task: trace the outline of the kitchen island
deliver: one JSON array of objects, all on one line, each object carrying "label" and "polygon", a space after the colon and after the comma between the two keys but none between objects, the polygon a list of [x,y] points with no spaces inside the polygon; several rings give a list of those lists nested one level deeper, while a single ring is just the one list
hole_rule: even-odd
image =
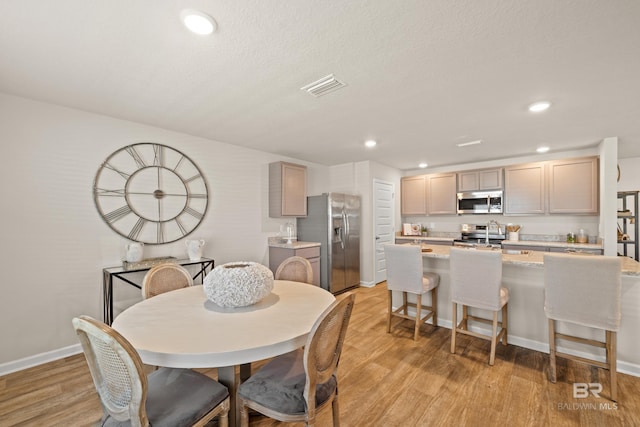
[{"label": "kitchen island", "polygon": [[[544,310],[544,271],[543,256],[545,252],[533,251],[508,251],[518,253],[503,253],[503,286],[509,289],[509,326],[508,341],[510,345],[515,345],[547,353],[549,349],[548,340],[548,323]],[[622,316],[618,338],[618,371],[640,377],[640,341],[637,334],[640,329],[640,263],[628,257],[624,257],[622,267]],[[438,273],[441,279],[438,294],[438,324],[451,329],[452,307],[450,289],[449,261],[450,247],[437,245],[427,245],[428,252],[423,252],[423,260],[424,270]],[[589,355],[599,360],[604,360],[604,353],[598,349],[588,348],[572,342],[561,341],[558,347],[566,352],[584,356]],[[605,332],[561,323],[560,331],[579,333],[588,338],[601,339]],[[470,312],[486,316],[490,313],[470,308]],[[394,295],[394,306],[398,306],[400,295]],[[598,255],[577,254],[574,256],[596,256]],[[500,358],[499,347],[496,358]]]}]

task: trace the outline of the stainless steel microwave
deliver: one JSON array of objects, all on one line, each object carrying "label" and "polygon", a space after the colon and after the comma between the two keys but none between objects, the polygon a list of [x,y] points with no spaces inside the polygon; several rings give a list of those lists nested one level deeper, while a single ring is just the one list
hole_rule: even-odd
[{"label": "stainless steel microwave", "polygon": [[499,214],[503,213],[503,191],[475,191],[473,192],[465,192],[457,193],[457,210],[458,214]]}]

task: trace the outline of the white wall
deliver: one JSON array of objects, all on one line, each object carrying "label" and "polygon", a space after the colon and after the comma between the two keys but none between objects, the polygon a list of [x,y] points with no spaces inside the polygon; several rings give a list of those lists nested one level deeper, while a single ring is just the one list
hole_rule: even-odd
[{"label": "white wall", "polygon": [[[3,199],[0,218],[3,225],[0,249],[0,343],[0,367],[8,362],[77,344],[70,318],[84,313],[102,320],[102,268],[121,264],[127,241],[111,230],[98,215],[92,196],[93,179],[99,166],[111,153],[124,146],[138,142],[157,142],[180,150],[192,159],[204,173],[209,187],[209,209],[203,222],[188,238],[205,239],[204,256],[216,259],[216,265],[235,260],[257,261],[266,264],[268,259],[267,237],[277,235],[284,220],[268,218],[268,162],[287,160],[308,166],[308,188],[310,195],[328,191],[328,167],[322,166],[153,127],[2,94],[0,94],[0,186]],[[165,256],[186,257],[184,239],[170,244],[145,247],[145,257]],[[119,284],[137,293],[131,286]]]}]

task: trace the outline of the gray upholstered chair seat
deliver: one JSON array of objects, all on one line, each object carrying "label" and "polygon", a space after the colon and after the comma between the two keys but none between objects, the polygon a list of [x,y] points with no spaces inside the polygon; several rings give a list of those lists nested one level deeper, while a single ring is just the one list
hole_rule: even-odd
[{"label": "gray upholstered chair seat", "polygon": [[[304,391],[306,376],[303,364],[304,350],[299,349],[275,358],[269,362],[240,386],[238,390],[239,396],[253,401],[267,408],[286,414],[304,414],[306,410]],[[326,383],[316,385],[316,406],[320,406],[332,397],[337,385],[336,377],[332,376]]]},{"label": "gray upholstered chair seat", "polygon": [[[148,375],[148,389],[146,403],[147,416],[152,427],[168,427],[191,426],[222,402],[229,395],[226,387],[204,375],[188,369],[159,368]],[[127,427],[131,425],[130,419],[122,423],[108,415],[101,425],[109,427]]]}]

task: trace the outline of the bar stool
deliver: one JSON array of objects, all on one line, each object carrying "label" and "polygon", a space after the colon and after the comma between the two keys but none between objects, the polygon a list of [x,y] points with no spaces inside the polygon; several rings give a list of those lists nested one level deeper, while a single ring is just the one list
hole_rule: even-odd
[{"label": "bar stool", "polygon": [[[507,325],[508,321],[507,308],[509,297],[508,289],[501,286],[502,276],[502,255],[501,251],[451,248],[450,253],[450,269],[452,304],[453,302],[451,353],[455,355],[456,347],[456,333],[460,333],[491,341],[489,365],[494,365],[496,347],[497,341],[502,341],[503,345],[507,345]],[[469,330],[469,320],[492,325],[492,334],[489,336]],[[468,307],[493,311],[493,320],[468,315]],[[462,319],[458,325],[457,321],[457,304],[462,304]],[[500,323],[498,320],[498,314],[502,310],[502,318]]]},{"label": "bar stool", "polygon": [[[544,255],[545,304],[544,309],[548,319],[550,355],[550,382],[556,383],[556,356],[596,366],[610,371],[611,401],[617,401],[616,349],[616,339],[621,317],[621,259],[615,256],[594,256],[574,254],[550,253]],[[558,338],[606,349],[605,362],[588,359],[557,351],[556,342]],[[571,323],[605,331],[604,341],[584,338],[568,334],[556,332],[557,321]]]},{"label": "bar stool", "polygon": [[[387,333],[391,333],[391,323],[393,315],[404,319],[414,320],[414,340],[417,340],[420,326],[431,318],[433,326],[437,327],[437,288],[439,284],[440,277],[437,273],[429,272],[424,273],[421,247],[416,245],[398,245],[390,244],[384,246],[387,277],[388,299],[388,312]],[[392,296],[394,290],[402,292],[403,304],[394,311],[392,305]],[[431,306],[425,306],[422,302],[422,296],[431,293]],[[408,302],[407,293],[416,295],[416,303]],[[416,312],[415,316],[408,315],[408,307],[415,308]],[[427,310],[427,314],[421,318],[423,309]]]}]

